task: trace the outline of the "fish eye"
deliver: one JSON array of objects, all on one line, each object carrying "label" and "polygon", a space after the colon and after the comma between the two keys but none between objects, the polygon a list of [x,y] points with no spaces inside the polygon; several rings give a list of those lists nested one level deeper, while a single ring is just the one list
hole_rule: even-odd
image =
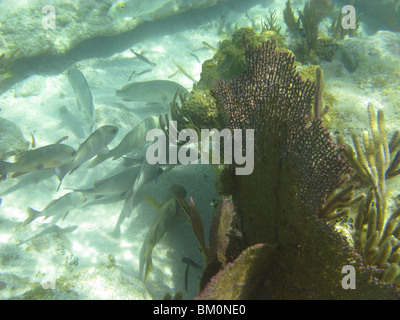
[{"label": "fish eye", "polygon": [[87,197],[85,196],[82,200],[83,204],[84,203],[87,201]]},{"label": "fish eye", "polygon": [[126,6],[125,3],[119,3],[119,6],[120,8],[124,8]]}]

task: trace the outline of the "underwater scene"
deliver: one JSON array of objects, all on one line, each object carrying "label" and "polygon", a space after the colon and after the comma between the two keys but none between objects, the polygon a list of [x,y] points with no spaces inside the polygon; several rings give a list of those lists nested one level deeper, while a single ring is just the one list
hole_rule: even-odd
[{"label": "underwater scene", "polygon": [[400,0],[125,0],[52,0],[0,0],[0,300],[148,300],[377,299],[398,300],[400,292]]}]

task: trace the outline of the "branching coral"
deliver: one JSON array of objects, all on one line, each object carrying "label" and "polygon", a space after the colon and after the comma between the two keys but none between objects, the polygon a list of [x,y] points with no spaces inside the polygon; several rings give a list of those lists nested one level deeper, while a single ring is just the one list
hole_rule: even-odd
[{"label": "branching coral", "polygon": [[[192,224],[206,260],[206,267],[202,277],[200,299],[266,298],[275,299],[353,299],[387,299],[398,298],[392,286],[379,283],[375,277],[378,267],[367,267],[361,257],[347,241],[327,220],[335,220],[348,212],[348,208],[370,197],[363,194],[356,194],[356,186],[345,186],[351,167],[341,159],[343,148],[335,145],[317,117],[309,119],[317,91],[312,81],[303,81],[297,72],[292,52],[277,52],[274,43],[263,41],[263,37],[248,28],[238,30],[231,41],[225,40],[213,59],[205,62],[199,83],[195,86],[190,98],[182,105],[182,114],[193,128],[207,128],[254,129],[254,172],[248,176],[235,176],[235,165],[229,165],[219,172],[218,189],[223,199],[215,217],[210,235],[210,247],[206,246],[198,231],[203,229]],[[344,290],[340,284],[343,279],[342,268],[347,265],[353,266],[357,272],[356,283],[357,290]],[[185,207],[194,211],[194,202]]]},{"label": "branching coral", "polygon": [[[400,152],[398,148],[400,144],[399,131],[395,132],[389,143],[387,139],[384,114],[380,109],[377,114],[371,102],[368,106],[369,119],[371,131],[363,131],[363,143],[361,144],[357,135],[352,134],[354,149],[348,144],[345,153],[347,157],[356,169],[357,175],[370,186],[368,195],[359,208],[356,219],[354,239],[355,247],[363,256],[367,264],[382,267],[385,271],[378,277],[386,282],[393,282],[400,283],[400,269],[399,265],[400,257],[400,209],[395,211],[385,222],[387,212],[387,201],[388,195],[386,180],[394,177],[400,174]],[[339,143],[344,143],[344,138],[339,138]]]},{"label": "branching coral", "polygon": [[318,45],[318,41],[319,25],[323,18],[327,17],[333,9],[334,5],[328,0],[309,0],[305,5],[303,11],[299,10],[299,17],[302,23],[305,33],[307,39],[307,43],[309,51],[316,50]]},{"label": "branching coral", "polygon": [[289,0],[286,2],[286,6],[283,13],[284,20],[288,28],[291,32],[295,32],[299,30],[300,26],[300,19],[296,19],[294,15],[294,13],[292,9],[290,0]]},{"label": "branching coral", "polygon": [[266,17],[267,21],[268,22],[263,21],[262,29],[264,30],[277,32],[276,33],[278,35],[281,29],[281,28],[277,23],[277,19],[276,15],[277,11],[275,10],[271,10],[270,8],[269,12],[269,16]]}]

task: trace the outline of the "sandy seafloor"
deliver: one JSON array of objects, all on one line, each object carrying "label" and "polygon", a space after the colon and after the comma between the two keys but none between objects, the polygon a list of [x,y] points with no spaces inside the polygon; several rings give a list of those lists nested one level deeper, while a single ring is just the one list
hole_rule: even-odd
[{"label": "sandy seafloor", "polygon": [[[216,197],[214,173],[210,165],[195,165],[179,166],[143,188],[131,217],[123,222],[121,238],[117,239],[110,236],[123,205],[123,200],[110,199],[88,204],[69,213],[65,220],[56,221],[59,227],[79,225],[75,232],[62,235],[50,234],[18,246],[18,242],[24,240],[41,231],[45,223],[52,220],[37,219],[25,228],[20,226],[27,216],[27,206],[40,210],[52,200],[68,192],[68,188],[91,187],[94,181],[122,168],[120,161],[109,160],[92,169],[88,169],[85,163],[73,174],[65,178],[61,190],[57,192],[58,179],[51,170],[27,174],[14,179],[9,178],[0,183],[0,280],[7,285],[0,290],[0,299],[20,298],[81,299],[161,299],[164,294],[183,290],[185,299],[192,299],[196,294],[201,271],[190,268],[188,291],[184,287],[185,264],[181,262],[182,257],[188,257],[202,265],[202,257],[197,249],[198,245],[189,225],[179,219],[153,250],[153,269],[145,283],[139,277],[139,253],[149,228],[157,215],[154,208],[142,197],[147,193],[161,202],[171,184],[182,184],[194,199],[202,215],[207,239],[212,213],[211,201]],[[138,102],[125,102],[115,96],[115,91],[126,84],[133,69],[137,73],[150,68],[152,70],[139,76],[133,75],[132,82],[166,78],[175,72],[174,59],[196,79],[200,79],[201,63],[213,56],[213,51],[203,46],[202,40],[216,46],[225,36],[217,34],[221,16],[229,12],[226,21],[243,27],[251,24],[244,14],[246,9],[258,24],[265,16],[268,9],[251,1],[239,5],[237,0],[235,4],[221,4],[214,8],[185,13],[159,21],[146,22],[134,31],[110,38],[98,38],[84,42],[63,56],[42,56],[19,61],[14,67],[16,81],[0,97],[0,116],[18,124],[28,141],[33,133],[38,147],[53,143],[64,136],[70,137],[64,142],[77,149],[85,137],[85,125],[77,109],[74,95],[66,76],[66,71],[76,65],[85,76],[91,89],[95,105],[95,128],[108,124],[118,126],[119,133],[109,146],[114,148],[126,133],[143,118],[168,110]],[[384,108],[389,133],[399,126],[400,80],[400,35],[393,32],[382,32],[369,36],[361,26],[361,38],[345,40],[348,45],[362,53],[359,68],[350,74],[338,60],[320,64],[325,71],[326,90],[337,98],[337,103],[332,107],[340,116],[340,125],[332,129],[348,138],[351,133],[369,129],[366,107],[371,100],[376,108]],[[278,18],[284,34],[285,28],[281,15],[285,1],[264,1],[270,8],[279,10]],[[130,48],[140,51],[157,66],[152,67],[138,59],[130,52]],[[190,90],[193,82],[179,73],[170,79],[181,84]],[[391,206],[396,193],[399,178],[391,183]],[[55,280],[55,288],[46,289],[46,284]],[[303,3],[295,1],[294,6],[303,8]],[[200,62],[187,52],[197,55]]]}]

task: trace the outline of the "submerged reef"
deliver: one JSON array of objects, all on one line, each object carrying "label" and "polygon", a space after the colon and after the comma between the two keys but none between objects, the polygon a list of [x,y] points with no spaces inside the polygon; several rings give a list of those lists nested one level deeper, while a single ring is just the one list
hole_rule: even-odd
[{"label": "submerged reef", "polygon": [[[298,19],[295,15],[290,0],[286,1],[286,7],[283,13],[283,18],[288,30],[290,47],[295,54],[297,59],[304,63],[308,62],[317,63],[322,60],[325,61],[331,61],[341,46],[341,41],[347,36],[356,36],[362,15],[357,15],[355,23],[355,29],[346,29],[342,28],[342,23],[343,15],[339,9],[335,7],[334,3],[329,0],[311,0],[306,2],[302,10],[298,9]],[[328,17],[333,19],[327,35],[320,31],[320,25],[323,20]]]},{"label": "submerged reef", "polygon": [[[199,221],[192,223],[207,265],[200,283],[199,299],[398,299],[396,291],[392,285],[379,282],[376,276],[377,267],[368,265],[343,236],[327,221],[336,219],[349,212],[343,207],[361,202],[366,195],[355,195],[354,187],[346,187],[343,192],[335,193],[347,180],[352,168],[342,157],[344,147],[335,145],[317,113],[310,117],[315,102],[316,91],[321,93],[310,80],[304,81],[297,71],[293,54],[288,51],[277,51],[274,42],[266,41],[250,29],[242,29],[234,34],[232,42],[224,41],[214,59],[204,62],[201,80],[194,90],[205,89],[203,98],[213,102],[198,113],[190,108],[192,95],[182,106],[182,113],[195,128],[255,129],[254,160],[254,172],[248,176],[235,176],[235,165],[227,165],[219,172],[218,187],[221,198],[210,232],[210,247],[205,246]],[[342,286],[343,275],[342,267],[352,266],[356,273],[356,290],[345,290]],[[195,206],[193,202],[186,208],[195,213]]]},{"label": "submerged reef", "polygon": [[217,109],[216,101],[212,93],[214,83],[222,79],[231,79],[245,70],[244,49],[242,41],[242,36],[255,45],[268,39],[267,33],[258,34],[251,28],[240,29],[234,33],[232,40],[223,40],[218,51],[213,58],[204,62],[202,68],[201,77],[198,83],[194,85],[189,98],[181,106],[182,115],[188,119],[189,124],[185,123],[185,127],[179,127],[181,123],[178,123],[179,130],[190,127],[200,133],[200,128],[223,128],[224,122],[220,113]]},{"label": "submerged reef", "polygon": [[143,23],[164,18],[190,10],[215,6],[219,0],[181,0],[173,1],[169,0],[143,1],[128,0],[120,2],[114,0],[96,1],[78,0],[74,2],[59,0],[48,3],[33,5],[28,1],[20,1],[11,5],[0,3],[0,33],[2,37],[0,41],[0,52],[4,52],[6,56],[10,56],[16,47],[20,48],[15,58],[17,59],[36,56],[45,53],[57,55],[64,54],[83,41],[102,36],[115,36],[134,29]]}]

